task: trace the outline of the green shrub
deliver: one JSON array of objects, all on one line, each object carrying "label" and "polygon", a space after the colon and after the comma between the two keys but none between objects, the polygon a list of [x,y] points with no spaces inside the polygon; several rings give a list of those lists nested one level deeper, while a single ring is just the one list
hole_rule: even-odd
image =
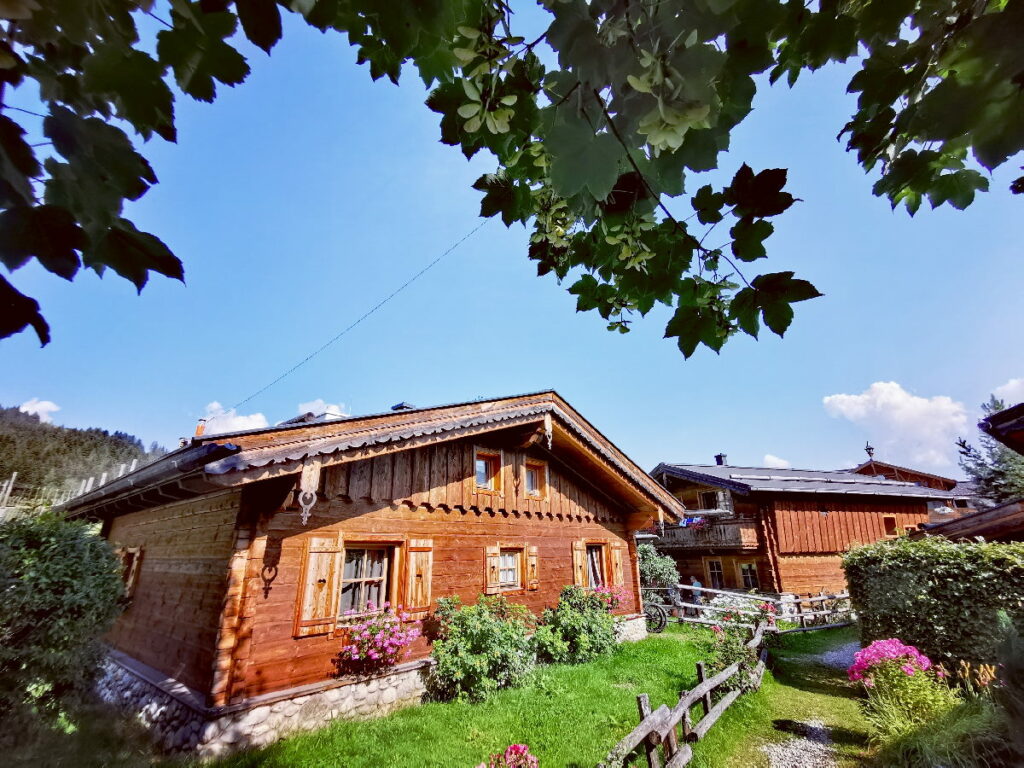
[{"label": "green shrub", "polygon": [[881,727],[887,735],[876,739],[878,747],[877,764],[897,768],[980,768],[984,766],[1013,765],[1007,759],[1002,733],[1004,725],[999,712],[988,697],[978,697],[966,700],[946,709],[931,720],[909,729],[895,711],[887,717],[880,712],[871,722],[876,728]]},{"label": "green shrub", "polygon": [[645,543],[638,545],[637,549],[639,570],[644,600],[656,602],[660,604],[665,602],[665,595],[664,588],[673,587],[681,581],[675,561],[672,557],[660,554],[653,545]]},{"label": "green shrub", "polygon": [[614,618],[609,612],[609,603],[599,595],[576,586],[567,586],[562,589],[557,607],[545,609],[541,623],[534,637],[534,642],[539,660],[557,663],[584,663],[610,652],[615,646]]},{"label": "green shrub", "polygon": [[103,652],[98,639],[111,627],[121,609],[123,589],[119,562],[107,542],[91,532],[85,523],[69,522],[50,514],[0,523],[0,725],[9,740],[25,722],[40,726],[52,724],[66,706],[91,689]]},{"label": "green shrub", "polygon": [[1006,611],[1019,628],[1024,620],[1024,589],[1024,543],[951,542],[936,536],[917,540],[901,539],[876,543],[851,550],[844,556],[843,564],[854,608],[860,616],[862,641],[896,637],[914,646],[949,669],[955,668],[957,660],[963,659],[979,662],[993,662],[1003,634],[999,627],[998,616],[1000,610]]},{"label": "green shrub", "polygon": [[475,605],[462,606],[458,597],[439,599],[436,616],[440,624],[438,636],[433,645],[433,654],[437,663],[433,671],[433,694],[439,698],[481,701],[499,689],[518,686],[534,666],[534,654],[529,634],[531,613],[524,607],[511,604],[502,596],[488,597],[481,596]]}]

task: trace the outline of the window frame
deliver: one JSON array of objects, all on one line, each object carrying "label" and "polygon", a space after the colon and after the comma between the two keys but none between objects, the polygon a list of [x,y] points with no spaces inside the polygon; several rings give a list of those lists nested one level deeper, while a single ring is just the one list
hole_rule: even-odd
[{"label": "window frame", "polygon": [[[523,566],[525,551],[525,546],[501,546],[499,549],[499,570],[498,593],[515,592],[524,590],[524,570]],[[513,558],[513,567],[515,574],[515,581],[503,581],[501,578],[502,571],[506,569],[501,559],[510,554]]]},{"label": "window frame", "polygon": [[131,547],[117,546],[114,551],[120,562],[122,583],[124,587],[124,596],[127,600],[132,598],[138,581],[143,548],[139,546]]},{"label": "window frame", "polygon": [[[473,480],[475,493],[501,494],[502,490],[502,479],[503,457],[502,452],[490,449],[474,447],[474,461]],[[487,462],[491,469],[490,486],[481,486],[478,481],[477,465],[481,459]]]},{"label": "window frame", "polygon": [[[338,577],[337,598],[335,609],[337,624],[342,628],[346,623],[384,612],[383,602],[388,602],[393,605],[397,603],[397,591],[399,587],[398,568],[405,550],[404,542],[397,542],[393,540],[379,541],[363,539],[350,542],[346,540],[341,549],[340,568]],[[371,581],[383,581],[381,592],[385,599],[372,611],[366,610],[347,613],[341,608],[345,584],[357,582],[365,583]],[[364,577],[349,579],[345,579],[345,567],[348,551],[379,551],[385,551],[385,564],[381,578]],[[363,569],[368,560],[364,560]]]},{"label": "window frame", "polygon": [[[526,498],[536,500],[543,500],[547,498],[549,482],[547,462],[540,460],[529,458],[525,460],[523,467],[523,494]],[[530,471],[537,471],[538,487],[535,492],[531,492],[528,487],[527,479]]]},{"label": "window frame", "polygon": [[[704,558],[704,564],[705,576],[707,580],[709,589],[725,589],[724,568],[724,561],[720,558]],[[716,585],[711,567],[712,563],[718,564],[718,574],[720,578],[720,583]]]},{"label": "window frame", "polygon": [[[882,521],[883,525],[883,533],[886,538],[897,538],[900,534],[898,519],[895,515],[883,515]],[[892,523],[890,528],[889,521]]]},{"label": "window frame", "polygon": [[[719,499],[719,492],[715,490],[708,490],[706,491],[698,491],[698,508],[702,510],[713,510],[718,509]],[[712,506],[706,506],[704,499],[708,495],[714,496],[714,501],[712,502]]]},{"label": "window frame", "polygon": [[[608,559],[609,547],[607,542],[601,541],[586,541],[584,545],[584,558],[586,578],[586,589],[593,590],[602,587],[607,587],[609,583],[608,573],[609,573]],[[591,550],[596,550],[598,554],[596,561],[599,564],[601,584],[594,584],[591,575],[591,558],[590,556]]]},{"label": "window frame", "polygon": [[[737,561],[736,566],[738,588],[745,590],[760,590],[760,575],[755,561]],[[753,578],[756,583],[752,585],[748,585],[744,576],[744,566],[749,566],[753,571]]]}]

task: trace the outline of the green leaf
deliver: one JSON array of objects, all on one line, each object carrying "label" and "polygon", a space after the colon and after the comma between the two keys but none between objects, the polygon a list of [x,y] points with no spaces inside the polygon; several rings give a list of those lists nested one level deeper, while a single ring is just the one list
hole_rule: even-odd
[{"label": "green leaf", "polygon": [[123,277],[134,283],[140,293],[148,279],[148,273],[152,271],[184,281],[183,265],[164,243],[152,234],[140,231],[129,220],[119,219],[85,255],[84,262],[101,273],[104,267],[109,267]]},{"label": "green leaf", "polygon": [[755,175],[750,167],[744,163],[734,177],[729,187],[724,190],[726,202],[734,206],[736,215],[741,217],[748,216],[758,218],[776,215],[788,209],[795,200],[791,194],[781,191],[787,180],[787,169],[766,169]]},{"label": "green leaf", "polygon": [[750,262],[767,256],[763,241],[773,233],[774,228],[771,223],[762,219],[753,219],[749,217],[742,217],[730,231],[733,240],[731,246],[733,254],[739,259],[746,262]]},{"label": "green leaf", "polygon": [[276,0],[237,0],[236,5],[237,13],[246,37],[253,43],[269,54],[274,45],[279,41],[282,35],[282,28],[281,17]]},{"label": "green leaf", "polygon": [[516,221],[525,222],[532,213],[532,194],[529,186],[512,180],[503,172],[492,174],[484,174],[473,184],[473,188],[486,193],[481,202],[481,216],[490,217],[500,213],[505,226],[509,226]]},{"label": "green leaf", "polygon": [[158,32],[157,49],[161,62],[172,67],[179,87],[197,100],[212,102],[216,94],[215,80],[227,85],[233,86],[244,81],[250,70],[244,57],[223,40],[234,34],[237,24],[237,18],[232,13],[215,13],[197,14],[198,24],[191,23],[183,15],[173,12],[174,29]]},{"label": "green leaf", "polygon": [[0,213],[0,261],[11,270],[18,268],[33,256],[48,270],[68,280],[72,279],[81,264],[77,251],[86,248],[87,236],[67,209],[51,205],[10,208]]},{"label": "green leaf", "polygon": [[36,331],[42,347],[50,342],[49,326],[41,315],[38,302],[20,293],[0,274],[0,338],[5,338],[21,331],[30,326]]},{"label": "green leaf", "polygon": [[33,150],[24,139],[25,131],[15,122],[6,116],[0,116],[0,205],[26,205],[33,201],[35,197],[29,179],[38,176],[41,170]]},{"label": "green leaf", "polygon": [[800,279],[795,279],[792,271],[759,275],[750,283],[757,294],[757,302],[761,309],[765,324],[779,336],[783,336],[794,318],[791,304],[818,297],[822,295],[810,282]]},{"label": "green leaf", "polygon": [[725,194],[714,192],[712,185],[704,185],[691,200],[691,205],[697,213],[699,221],[704,224],[710,224],[718,222],[724,218],[721,209],[725,202]]},{"label": "green leaf", "polygon": [[119,116],[131,123],[140,134],[147,138],[154,132],[169,141],[177,139],[174,125],[173,96],[163,79],[164,66],[143,51],[133,49],[123,50],[111,45],[105,45],[86,58],[83,64],[83,83],[86,90],[107,95],[114,101]]},{"label": "green leaf", "polygon": [[937,207],[947,201],[956,209],[963,210],[973,202],[976,190],[987,191],[989,187],[988,179],[978,172],[972,169],[966,169],[941,175],[934,181],[928,194],[929,200],[933,208]]},{"label": "green leaf", "polygon": [[607,198],[619,176],[619,164],[624,152],[615,137],[608,133],[595,134],[585,121],[577,119],[558,123],[547,133],[545,146],[551,156],[551,175],[552,187],[559,196],[569,198],[586,189],[595,200],[602,201]]}]

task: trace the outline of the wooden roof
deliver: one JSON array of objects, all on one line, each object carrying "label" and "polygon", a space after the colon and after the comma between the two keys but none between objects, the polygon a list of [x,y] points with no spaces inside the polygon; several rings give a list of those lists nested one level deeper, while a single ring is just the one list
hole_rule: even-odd
[{"label": "wooden roof", "polygon": [[[152,477],[162,466],[169,468],[185,452],[210,451],[211,460],[192,473],[190,488],[196,491],[235,486],[301,472],[307,462],[314,459],[323,467],[435,443],[516,428],[541,430],[555,452],[584,471],[595,483],[602,484],[640,512],[677,518],[684,514],[681,503],[637,465],[554,391],[426,408],[397,410],[368,416],[339,418],[317,423],[284,424],[274,427],[194,437],[190,444],[146,467]],[[134,472],[65,505],[72,513],[102,514],[102,508],[118,504],[124,492],[138,493],[139,488],[131,484]]]},{"label": "wooden roof", "polygon": [[983,431],[1019,453],[1024,454],[1024,402],[993,414],[979,422],[978,427]]},{"label": "wooden roof", "polygon": [[927,535],[938,535],[957,540],[981,537],[988,541],[1003,540],[1024,541],[1024,500],[1017,500],[976,512],[954,519],[931,525],[926,525],[924,529],[913,532],[911,536],[917,538]]},{"label": "wooden roof", "polygon": [[915,469],[871,459],[850,470],[855,473],[870,475],[884,475],[884,470],[890,470],[896,475],[896,479],[907,480],[918,478],[939,483],[938,487],[948,490],[953,490],[958,484],[957,480]]}]

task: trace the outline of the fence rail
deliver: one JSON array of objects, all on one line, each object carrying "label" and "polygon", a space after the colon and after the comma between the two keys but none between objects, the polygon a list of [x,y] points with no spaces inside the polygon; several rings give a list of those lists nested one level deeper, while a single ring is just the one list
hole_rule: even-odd
[{"label": "fence rail", "polygon": [[685,590],[693,595],[688,602],[684,596],[674,599],[671,606],[693,614],[674,617],[676,621],[685,623],[714,624],[718,622],[705,617],[710,613],[734,613],[746,616],[758,615],[756,611],[733,607],[722,607],[702,602],[703,593],[728,596],[736,599],[749,601],[752,609],[756,604],[767,603],[775,606],[778,619],[796,622],[800,628],[835,623],[844,618],[848,620],[852,618],[852,608],[849,602],[849,594],[845,592],[830,594],[808,595],[785,594],[775,595],[735,591],[679,584],[669,588],[643,588],[647,591],[666,592]]},{"label": "fence rail", "polygon": [[[741,673],[741,665],[737,662],[707,679],[704,663],[697,663],[696,670],[698,684],[691,690],[683,692],[678,702],[671,708],[664,704],[652,712],[647,694],[642,694],[636,698],[641,722],[612,749],[598,768],[623,768],[628,757],[642,746],[649,768],[679,768],[688,764],[693,756],[691,744],[703,738],[727,709],[743,692],[739,686],[725,692],[715,702],[714,694],[731,679]],[[753,689],[759,688],[765,670],[767,650],[761,647],[766,628],[763,624],[756,627],[751,638],[745,645],[750,649],[761,649],[753,672]],[[699,705],[703,714],[696,723],[692,723],[691,710]]]}]

